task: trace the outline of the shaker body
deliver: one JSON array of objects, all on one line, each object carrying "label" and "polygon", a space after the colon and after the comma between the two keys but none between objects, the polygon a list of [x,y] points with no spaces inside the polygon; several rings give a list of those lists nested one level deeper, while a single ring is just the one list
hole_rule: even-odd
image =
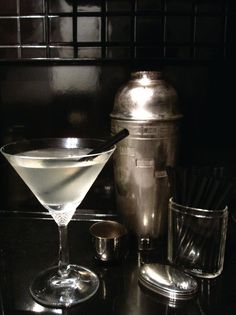
[{"label": "shaker body", "polygon": [[118,145],[113,157],[117,208],[129,229],[137,236],[140,249],[145,248],[152,248],[156,240],[165,234],[167,225],[167,214],[169,194],[168,181],[166,170],[166,165],[174,165],[178,154],[177,150],[179,138],[179,125],[172,122],[152,122],[142,121],[136,122],[120,120],[112,120],[112,133],[116,133],[124,128],[129,129],[129,136],[120,143]]}]

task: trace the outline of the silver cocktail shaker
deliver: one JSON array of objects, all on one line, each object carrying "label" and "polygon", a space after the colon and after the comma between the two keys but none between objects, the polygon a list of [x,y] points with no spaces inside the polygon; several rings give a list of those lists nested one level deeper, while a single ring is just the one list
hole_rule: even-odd
[{"label": "silver cocktail shaker", "polygon": [[175,89],[163,79],[161,72],[147,71],[139,71],[131,74],[131,79],[119,89],[115,97],[114,107],[111,115],[111,132],[115,134],[124,128],[129,129],[129,136],[119,143],[113,157],[114,159],[114,174],[116,194],[116,202],[117,208],[127,228],[133,232],[138,238],[139,249],[150,249],[154,247],[156,241],[167,232],[167,214],[169,194],[166,166],[173,166],[176,162],[179,144],[179,138],[180,120],[182,116],[177,105],[177,94]]}]

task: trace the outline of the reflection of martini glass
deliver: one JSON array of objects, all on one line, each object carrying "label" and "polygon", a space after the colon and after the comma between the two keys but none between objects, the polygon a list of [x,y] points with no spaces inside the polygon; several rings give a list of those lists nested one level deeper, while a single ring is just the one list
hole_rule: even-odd
[{"label": "reflection of martini glass", "polygon": [[81,202],[92,185],[98,175],[114,151],[115,146],[108,150],[94,154],[89,154],[93,149],[101,145],[101,141],[92,139],[72,138],[58,138],[54,139],[42,139],[17,142],[3,146],[0,150],[29,187],[40,202],[50,213],[58,225],[60,245],[59,248],[59,261],[58,266],[51,267],[39,274],[33,282],[30,288],[31,293],[37,302],[47,306],[58,307],[65,307],[73,305],[83,301],[89,298],[97,291],[99,285],[99,281],[96,275],[89,270],[83,267],[69,264],[69,253],[67,242],[67,226],[73,215],[77,207]]}]

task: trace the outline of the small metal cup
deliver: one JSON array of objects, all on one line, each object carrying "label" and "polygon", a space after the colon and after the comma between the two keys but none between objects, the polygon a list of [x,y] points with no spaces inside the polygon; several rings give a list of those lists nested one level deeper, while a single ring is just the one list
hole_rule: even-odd
[{"label": "small metal cup", "polygon": [[113,221],[101,221],[92,225],[89,230],[93,240],[95,251],[95,258],[100,261],[107,262],[118,260],[125,257],[127,250],[127,229],[121,224],[117,222]]}]

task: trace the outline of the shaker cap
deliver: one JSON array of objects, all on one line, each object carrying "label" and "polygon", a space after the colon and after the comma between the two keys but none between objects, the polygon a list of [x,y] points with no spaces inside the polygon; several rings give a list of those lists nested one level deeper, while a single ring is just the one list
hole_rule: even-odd
[{"label": "shaker cap", "polygon": [[114,107],[110,116],[115,119],[136,120],[174,120],[182,117],[178,107],[178,98],[176,90],[167,82],[163,78],[161,72],[153,71],[139,71],[131,73],[131,79],[119,89],[115,96]]},{"label": "shaker cap", "polygon": [[148,289],[154,292],[169,298],[178,300],[187,300],[193,298],[197,292],[198,286],[197,282],[194,278],[187,274],[169,265],[165,265],[154,263],[149,264],[145,264],[140,267],[139,274],[139,282]]}]

